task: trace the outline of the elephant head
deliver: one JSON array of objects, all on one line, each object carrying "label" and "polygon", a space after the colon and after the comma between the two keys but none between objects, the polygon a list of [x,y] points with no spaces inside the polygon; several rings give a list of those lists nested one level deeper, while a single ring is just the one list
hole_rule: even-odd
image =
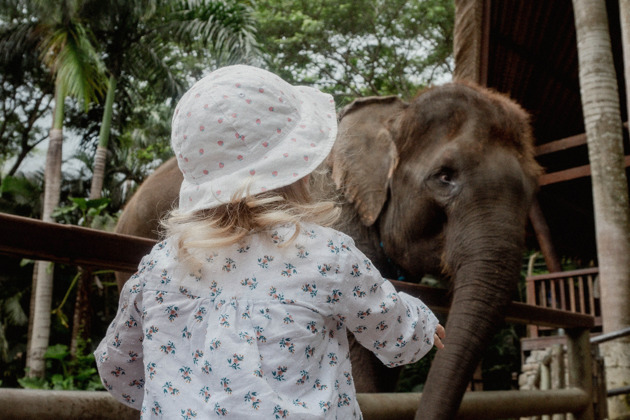
[{"label": "elephant head", "polygon": [[409,281],[429,274],[449,280],[452,302],[446,326],[446,348],[438,352],[432,364],[420,405],[423,419],[447,419],[454,418],[466,387],[486,345],[503,319],[504,309],[511,299],[519,278],[528,210],[537,188],[537,179],[540,169],[534,158],[532,132],[527,114],[516,104],[504,96],[470,84],[454,83],[424,91],[408,104],[394,97],[360,99],[350,104],[341,112],[338,139],[329,158],[333,180],[349,202],[341,229],[350,233],[387,277],[403,273]]}]

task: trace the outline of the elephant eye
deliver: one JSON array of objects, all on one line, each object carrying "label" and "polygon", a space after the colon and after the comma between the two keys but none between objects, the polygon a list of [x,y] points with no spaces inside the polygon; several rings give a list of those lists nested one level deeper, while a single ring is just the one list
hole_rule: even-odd
[{"label": "elephant eye", "polygon": [[449,185],[452,183],[453,179],[453,171],[450,169],[446,168],[442,168],[436,175],[436,177],[440,182],[444,184]]},{"label": "elephant eye", "polygon": [[437,199],[439,197],[446,198],[450,197],[459,191],[459,187],[457,179],[457,172],[452,167],[444,166],[436,168],[436,170],[426,179],[428,188],[434,192]]}]

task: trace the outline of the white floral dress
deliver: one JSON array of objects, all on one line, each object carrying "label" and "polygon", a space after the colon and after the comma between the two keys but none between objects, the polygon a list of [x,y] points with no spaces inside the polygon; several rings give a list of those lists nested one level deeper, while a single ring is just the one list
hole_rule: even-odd
[{"label": "white floral dress", "polygon": [[421,301],[404,293],[397,293],[390,282],[386,282],[346,234],[314,225],[304,225],[298,239],[289,245],[284,243],[295,231],[288,226],[248,236],[246,242],[210,253],[200,272],[190,272],[176,260],[176,251],[168,240],[159,243],[141,262],[138,272],[130,278],[121,294],[119,310],[95,353],[97,364],[103,383],[116,399],[141,411],[143,418],[163,417],[168,419],[237,418],[304,419],[327,418],[349,419],[361,417],[352,376],[346,329],[352,332],[360,343],[372,351],[389,367],[416,362],[432,348],[437,319]]}]

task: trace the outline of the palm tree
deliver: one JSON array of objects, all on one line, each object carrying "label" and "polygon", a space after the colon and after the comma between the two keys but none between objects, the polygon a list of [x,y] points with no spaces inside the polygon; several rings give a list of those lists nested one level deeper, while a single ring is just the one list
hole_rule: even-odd
[{"label": "palm tree", "polygon": [[201,52],[208,49],[215,59],[232,61],[246,57],[255,51],[253,10],[247,5],[235,2],[201,0],[193,3],[185,0],[172,1],[158,0],[97,0],[90,2],[93,30],[102,44],[108,75],[107,94],[97,149],[94,160],[90,199],[100,198],[105,172],[106,158],[115,100],[134,96],[128,89],[120,95],[116,90],[122,81],[123,88],[128,88],[140,82],[148,82],[162,95],[175,96],[182,90],[173,71],[176,67],[172,61],[178,54],[178,48]]},{"label": "palm tree", "polygon": [[[630,306],[628,302],[630,295],[630,265],[627,260],[630,253],[630,212],[627,180],[625,171],[622,129],[617,82],[613,61],[605,1],[596,0],[573,0],[578,49],[582,103],[592,175],[592,185],[595,215],[597,250],[600,270],[603,329],[605,333],[619,330],[630,326]],[[609,389],[625,386],[630,375],[630,339],[624,338],[601,344],[605,360],[607,385]],[[608,399],[610,419],[627,418],[628,407],[624,396]]]},{"label": "palm tree", "polygon": [[[92,167],[94,171],[88,199],[94,200],[101,197],[105,174],[109,140],[115,103],[119,112],[128,107],[134,98],[141,98],[135,86],[146,81],[156,92],[157,97],[176,97],[182,89],[174,72],[178,68],[175,64],[183,49],[200,52],[210,50],[214,58],[229,61],[246,57],[255,50],[253,34],[254,21],[251,8],[239,3],[218,1],[152,0],[92,0],[85,3],[86,14],[91,17],[89,24],[95,36],[99,41],[108,75],[107,90],[98,143]],[[75,355],[78,336],[87,334],[90,321],[89,312],[89,275],[83,275],[78,285],[70,353]]]},{"label": "palm tree", "polygon": [[[13,19],[3,27],[0,50],[5,53],[11,48],[15,51],[29,51],[35,46],[40,53],[42,60],[48,67],[55,80],[55,102],[52,127],[49,133],[49,143],[46,160],[45,177],[45,188],[42,220],[52,222],[52,212],[58,206],[61,182],[61,161],[62,155],[64,102],[67,95],[82,99],[87,109],[89,103],[95,100],[100,87],[99,61],[88,31],[80,19],[83,0],[5,0],[2,5],[22,12],[22,19]],[[52,290],[52,271],[48,263],[38,262],[36,266],[37,273],[34,280],[31,323],[27,356],[27,375],[31,377],[43,377],[45,372],[44,354],[48,346],[50,329]]]}]

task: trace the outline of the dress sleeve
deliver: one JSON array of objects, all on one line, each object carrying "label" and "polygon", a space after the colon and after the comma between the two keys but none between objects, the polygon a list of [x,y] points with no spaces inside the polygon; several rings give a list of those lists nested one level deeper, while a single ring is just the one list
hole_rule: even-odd
[{"label": "dress sleeve", "polygon": [[431,350],[434,344],[434,334],[439,321],[430,309],[420,300],[403,292],[397,292],[391,282],[384,279],[365,255],[355,248],[351,248],[341,258],[340,266],[344,291],[335,309],[340,319],[363,346],[371,350],[388,368],[416,362]]},{"label": "dress sleeve", "polygon": [[121,294],[117,314],[108,328],[105,336],[94,353],[98,370],[103,384],[115,399],[140,411],[142,405],[144,389],[144,374],[142,348],[143,333],[142,326],[142,294],[141,289],[142,267],[139,272],[133,275],[126,283]]}]

